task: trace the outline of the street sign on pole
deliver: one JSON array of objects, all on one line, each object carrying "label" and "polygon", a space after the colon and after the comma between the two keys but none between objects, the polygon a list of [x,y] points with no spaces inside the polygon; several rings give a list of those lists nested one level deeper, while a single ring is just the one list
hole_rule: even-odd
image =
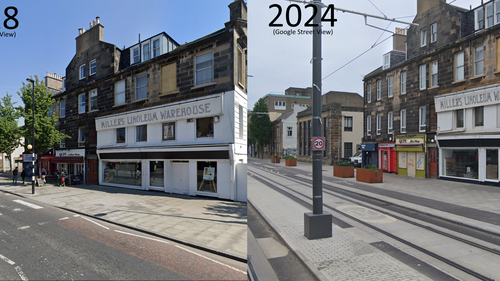
[{"label": "street sign on pole", "polygon": [[313,150],[319,150],[324,151],[325,149],[325,141],[323,137],[313,137]]}]

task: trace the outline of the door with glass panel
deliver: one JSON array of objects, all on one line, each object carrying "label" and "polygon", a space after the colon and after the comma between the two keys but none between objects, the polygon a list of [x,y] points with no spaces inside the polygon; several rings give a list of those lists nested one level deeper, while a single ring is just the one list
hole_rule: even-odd
[{"label": "door with glass panel", "polygon": [[159,190],[163,191],[164,189],[164,161],[150,161],[149,164],[149,182],[148,189],[153,190]]}]

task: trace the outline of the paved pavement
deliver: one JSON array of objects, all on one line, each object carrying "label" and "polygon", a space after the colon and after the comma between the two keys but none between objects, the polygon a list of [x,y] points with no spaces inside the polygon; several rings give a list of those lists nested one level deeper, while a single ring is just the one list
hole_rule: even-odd
[{"label": "paved pavement", "polygon": [[35,187],[35,192],[33,196],[31,183],[13,185],[7,174],[0,174],[0,191],[12,193],[51,205],[67,209],[90,216],[168,238],[183,243],[202,248],[244,261],[247,259],[247,202],[237,202],[201,197],[193,197],[169,194],[161,192],[147,191],[92,185],[79,185],[60,187],[50,182],[42,187]]},{"label": "paved pavement", "polygon": [[[303,234],[303,213],[312,211],[275,191],[266,187],[252,176],[251,165],[249,165],[248,190],[248,200],[279,234],[287,244],[303,261],[316,276],[321,280],[430,280],[427,277],[353,236],[340,228],[333,225],[333,238],[309,240]],[[333,177],[333,166],[323,165],[323,184],[337,187],[398,205],[424,212],[431,215],[495,233],[500,234],[500,187],[433,179],[411,178],[394,174],[384,173],[384,183],[376,184],[366,184],[358,182],[354,178],[346,179]],[[285,167],[284,163],[271,164],[269,159],[258,159],[252,158],[248,161],[263,166],[269,170],[273,168],[294,170],[311,177],[312,169],[311,163],[298,162],[296,167]],[[273,179],[286,186],[293,186],[293,182],[288,183],[277,177]],[[262,276],[256,278],[264,280]]]}]

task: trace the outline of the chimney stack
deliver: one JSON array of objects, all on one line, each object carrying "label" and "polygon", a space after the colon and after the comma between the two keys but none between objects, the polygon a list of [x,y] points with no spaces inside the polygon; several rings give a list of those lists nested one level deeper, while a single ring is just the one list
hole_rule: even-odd
[{"label": "chimney stack", "polygon": [[89,30],[86,33],[85,28],[79,28],[79,35],[76,39],[76,54],[78,55],[92,47],[104,41],[103,38],[103,30],[104,26],[100,22],[100,18],[96,16],[96,19],[91,21]]}]

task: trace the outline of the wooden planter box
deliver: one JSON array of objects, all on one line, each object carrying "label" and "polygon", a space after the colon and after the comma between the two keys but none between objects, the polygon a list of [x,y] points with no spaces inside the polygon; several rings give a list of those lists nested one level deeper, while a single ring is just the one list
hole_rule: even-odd
[{"label": "wooden planter box", "polygon": [[285,159],[285,165],[288,166],[297,166],[297,160],[295,159]]},{"label": "wooden planter box", "polygon": [[368,183],[382,183],[383,181],[383,170],[381,169],[374,169],[376,170],[358,168],[356,171],[356,180]]},{"label": "wooden planter box", "polygon": [[344,178],[353,178],[354,176],[354,166],[334,166],[334,176]]},{"label": "wooden planter box", "polygon": [[280,157],[271,157],[271,163],[280,163]]}]

